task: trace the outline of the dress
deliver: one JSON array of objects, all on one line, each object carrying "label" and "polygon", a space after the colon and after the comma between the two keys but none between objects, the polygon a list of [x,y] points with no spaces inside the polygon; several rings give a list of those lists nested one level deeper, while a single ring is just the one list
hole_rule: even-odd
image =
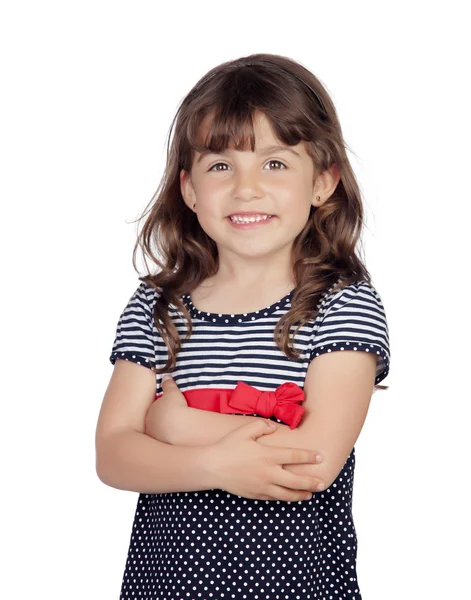
[{"label": "dress", "polygon": [[[139,494],[119,599],[143,598],[165,600],[287,600],[361,600],[356,571],[357,538],[352,515],[352,500],[355,460],[354,448],[334,483],[322,492],[315,492],[309,501],[291,502],[255,500],[233,495],[220,489],[160,494]],[[302,353],[298,360],[288,359],[274,343],[273,334],[277,321],[289,309],[294,290],[271,306],[253,313],[229,315],[201,312],[192,304],[189,293],[181,296],[192,315],[193,336],[183,341],[172,376],[182,392],[200,389],[234,389],[240,380],[260,390],[274,390],[286,382],[293,382],[302,388],[310,361],[324,352],[347,350],[374,352],[378,355],[375,386],[388,375],[390,361],[389,332],[383,304],[377,290],[366,281],[358,281],[340,290],[327,289],[319,301],[317,317],[302,327],[296,335],[295,346]],[[158,292],[142,281],[119,317],[110,360],[125,359],[149,367],[154,363],[162,367],[167,357],[167,349],[153,322],[153,308]],[[186,333],[185,319],[171,304],[169,310],[183,340]],[[162,394],[161,375],[156,375],[156,395]]]}]

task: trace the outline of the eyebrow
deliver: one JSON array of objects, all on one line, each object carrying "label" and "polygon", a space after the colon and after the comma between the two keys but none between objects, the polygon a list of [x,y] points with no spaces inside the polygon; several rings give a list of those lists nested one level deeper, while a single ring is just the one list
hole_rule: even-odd
[{"label": "eyebrow", "polygon": [[[275,145],[273,146],[263,148],[257,153],[261,156],[267,155],[273,152],[288,152],[300,158],[301,158],[301,155],[290,147],[286,146]],[[209,154],[213,154],[211,150],[207,149],[201,153],[196,162],[199,163],[203,158]],[[214,153],[215,154],[224,155],[228,154],[229,150],[223,150],[218,153]]]}]

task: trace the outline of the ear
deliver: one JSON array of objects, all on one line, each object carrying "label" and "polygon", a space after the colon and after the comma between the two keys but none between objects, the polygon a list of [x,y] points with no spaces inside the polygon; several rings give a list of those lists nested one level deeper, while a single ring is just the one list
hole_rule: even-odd
[{"label": "ear", "polygon": [[188,172],[183,169],[180,172],[180,188],[182,196],[186,205],[193,211],[193,206],[196,201],[196,197],[190,175]]},{"label": "ear", "polygon": [[[316,178],[313,190],[312,203],[313,206],[318,207],[328,200],[335,190],[340,180],[340,174],[337,165],[334,163],[331,167],[322,173]],[[315,199],[320,195],[320,200]]]}]

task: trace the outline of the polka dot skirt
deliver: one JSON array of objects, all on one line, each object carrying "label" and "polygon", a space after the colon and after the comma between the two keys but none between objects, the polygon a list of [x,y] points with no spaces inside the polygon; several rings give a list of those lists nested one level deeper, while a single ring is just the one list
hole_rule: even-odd
[{"label": "polka dot skirt", "polygon": [[120,599],[145,598],[164,600],[222,599],[259,600],[308,600],[361,599],[355,570],[357,543],[351,511],[353,477],[355,456],[353,450],[336,480],[327,490],[313,494],[310,500],[299,502],[265,501],[243,498],[218,489],[213,490],[162,494],[140,494],[135,516],[129,551],[124,574]]}]

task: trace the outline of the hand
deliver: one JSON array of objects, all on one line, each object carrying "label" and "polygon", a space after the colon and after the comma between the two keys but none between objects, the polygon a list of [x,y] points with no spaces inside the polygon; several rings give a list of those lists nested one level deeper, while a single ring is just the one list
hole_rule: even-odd
[{"label": "hand", "polygon": [[277,426],[271,428],[268,421],[257,417],[251,422],[233,431],[216,443],[208,446],[208,468],[215,481],[215,487],[246,498],[266,500],[299,501],[311,498],[310,492],[316,491],[318,483],[323,483],[320,479],[307,475],[296,474],[283,468],[283,465],[300,466],[306,463],[316,463],[317,452],[308,449],[268,446],[256,442],[258,437],[274,432]]},{"label": "hand", "polygon": [[180,391],[176,383],[172,378],[162,380],[162,385],[163,395],[153,402],[148,410],[145,420],[145,433],[150,436],[164,443],[172,444],[176,432],[178,428],[183,426],[184,412],[189,410],[185,397]]}]

